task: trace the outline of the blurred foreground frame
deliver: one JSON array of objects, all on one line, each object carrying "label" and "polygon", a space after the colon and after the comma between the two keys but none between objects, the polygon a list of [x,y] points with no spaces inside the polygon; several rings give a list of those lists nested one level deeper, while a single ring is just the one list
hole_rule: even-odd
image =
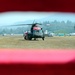
[{"label": "blurred foreground frame", "polygon": [[[7,0],[0,0],[0,12],[13,11],[42,11],[40,12],[44,11],[51,12],[49,11],[53,11],[57,12],[55,11],[64,12],[70,12],[75,13],[75,0],[67,0],[69,1],[65,0],[67,1],[63,0],[38,0],[40,1],[36,0],[9,0],[11,1]],[[75,61],[73,61],[74,63],[70,62],[70,63],[63,65],[65,64],[46,64],[46,66],[42,64],[35,64],[37,65],[33,64],[21,64],[23,63],[18,64],[14,63],[16,64],[11,63],[13,64],[0,64],[0,74],[5,75],[26,75],[24,74],[28,75],[32,74],[30,75],[39,75],[37,74],[42,75],[57,75],[55,74],[61,75],[59,74],[64,75],[75,75],[75,65]],[[2,57],[3,57],[3,56],[1,53]]]},{"label": "blurred foreground frame", "polygon": [[0,12],[13,11],[32,11],[43,12],[44,11],[49,12],[53,11],[51,12],[73,12],[74,14],[75,10],[74,8],[75,6],[75,1],[73,0],[67,0],[69,1],[65,0],[39,0],[41,1],[35,0],[10,0],[12,1],[8,0],[2,0],[0,1],[0,5],[1,9],[0,7]]}]

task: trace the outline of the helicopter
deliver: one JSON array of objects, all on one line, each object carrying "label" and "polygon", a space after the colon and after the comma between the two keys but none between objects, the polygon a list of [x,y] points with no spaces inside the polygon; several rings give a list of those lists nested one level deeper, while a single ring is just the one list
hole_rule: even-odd
[{"label": "helicopter", "polygon": [[38,38],[42,38],[43,41],[45,37],[44,34],[43,28],[38,25],[42,25],[39,23],[34,23],[32,24],[26,24],[28,25],[32,25],[30,31],[25,32],[23,35],[25,40],[32,40],[33,37],[34,39],[35,40]]},{"label": "helicopter", "polygon": [[18,26],[23,26],[30,25],[31,26],[30,31],[27,31],[23,33],[24,40],[32,40],[33,37],[35,41],[37,38],[42,38],[43,41],[45,37],[43,29],[40,25],[43,25],[40,23],[34,23],[34,22],[31,24],[24,24],[12,25],[8,25],[5,27],[9,26],[7,27]]}]

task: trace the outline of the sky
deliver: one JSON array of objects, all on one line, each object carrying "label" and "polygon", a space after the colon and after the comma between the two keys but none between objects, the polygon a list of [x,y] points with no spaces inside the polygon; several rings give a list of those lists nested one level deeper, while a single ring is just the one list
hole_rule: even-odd
[{"label": "sky", "polygon": [[49,15],[46,14],[45,16],[45,13],[34,13],[30,12],[32,13],[28,12],[7,12],[5,13],[1,13],[0,16],[0,25],[8,25],[13,24],[17,22],[25,21],[30,20],[34,20],[44,18]]},{"label": "sky", "polygon": [[35,21],[39,20],[39,21],[43,20],[47,20],[54,21],[54,20],[61,21],[65,21],[65,23],[68,19],[69,20],[73,22],[75,22],[75,14],[71,13],[67,13],[53,12],[3,12],[5,13],[0,13],[0,26],[7,25],[11,25],[15,24],[19,22],[25,22],[23,21],[34,20],[32,21],[37,20]]}]

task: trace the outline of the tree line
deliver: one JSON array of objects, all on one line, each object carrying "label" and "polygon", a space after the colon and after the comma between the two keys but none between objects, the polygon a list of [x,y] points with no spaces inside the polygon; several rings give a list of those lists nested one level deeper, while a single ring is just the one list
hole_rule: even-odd
[{"label": "tree line", "polygon": [[[47,30],[51,32],[58,33],[75,33],[75,23],[71,21],[68,20],[67,22],[63,21],[60,22],[56,20],[51,22],[50,21],[46,21],[42,22],[42,26],[45,32],[45,30]],[[0,34],[13,34],[11,33],[16,34],[23,34],[25,31],[30,30],[30,26],[28,27],[23,27],[25,26],[21,27],[23,26],[19,27],[20,26],[16,27],[9,27],[11,28],[7,27],[1,27],[0,30]]]}]

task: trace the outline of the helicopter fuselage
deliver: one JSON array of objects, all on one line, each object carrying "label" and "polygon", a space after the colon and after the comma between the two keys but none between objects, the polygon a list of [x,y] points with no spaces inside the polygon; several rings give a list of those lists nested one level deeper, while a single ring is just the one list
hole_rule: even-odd
[{"label": "helicopter fuselage", "polygon": [[24,39],[28,40],[32,40],[32,38],[36,39],[37,38],[42,38],[44,41],[44,33],[42,29],[43,28],[38,27],[34,27],[32,31],[33,32],[28,32],[24,33]]}]

